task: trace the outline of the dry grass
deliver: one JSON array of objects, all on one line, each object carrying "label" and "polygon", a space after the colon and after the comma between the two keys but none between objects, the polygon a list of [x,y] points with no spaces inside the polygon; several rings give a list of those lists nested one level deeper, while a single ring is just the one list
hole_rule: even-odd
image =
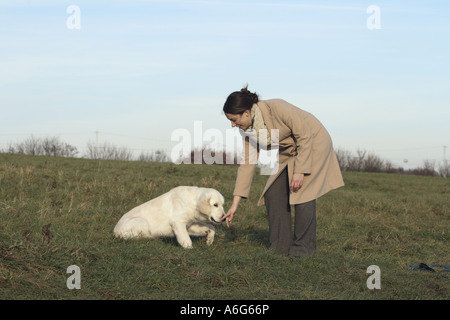
[{"label": "dry grass", "polygon": [[[131,208],[178,185],[194,185],[218,188],[230,203],[237,167],[198,165],[176,165],[165,163],[130,162],[7,155],[0,155],[0,299],[308,299],[449,299],[449,280],[429,272],[414,271],[407,266],[423,262],[429,264],[449,264],[449,179],[388,174],[344,172],[346,186],[318,199],[318,251],[314,256],[300,259],[276,255],[268,249],[268,228],[264,207],[256,207],[256,201],[268,177],[255,175],[250,199],[243,202],[232,228],[219,228],[214,246],[207,247],[203,239],[194,239],[194,250],[183,250],[173,239],[125,241],[112,238],[112,229],[122,214]],[[381,290],[369,290],[366,285],[368,266],[374,264],[381,268]],[[72,264],[81,268],[81,290],[69,290],[66,285],[67,269]]]}]

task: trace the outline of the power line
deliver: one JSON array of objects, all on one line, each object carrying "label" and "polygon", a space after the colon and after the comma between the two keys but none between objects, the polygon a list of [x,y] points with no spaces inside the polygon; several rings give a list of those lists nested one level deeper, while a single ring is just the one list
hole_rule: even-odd
[{"label": "power line", "polygon": [[100,133],[113,136],[117,136],[126,138],[135,139],[146,140],[150,141],[165,142],[171,142],[173,141],[160,139],[156,139],[145,137],[139,137],[126,135],[122,134],[112,133],[100,131]]},{"label": "power line", "polygon": [[386,149],[376,149],[371,151],[378,152],[395,151],[400,151],[398,152],[404,151],[421,150],[426,150],[442,148],[442,146],[435,146],[431,147],[420,147],[404,148]]}]

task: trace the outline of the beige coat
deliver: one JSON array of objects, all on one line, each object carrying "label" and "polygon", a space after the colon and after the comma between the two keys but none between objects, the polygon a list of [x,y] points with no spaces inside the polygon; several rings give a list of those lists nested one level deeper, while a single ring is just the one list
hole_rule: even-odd
[{"label": "beige coat", "polygon": [[[281,99],[274,99],[257,102],[262,114],[269,133],[272,129],[279,129],[279,164],[277,172],[269,177],[263,192],[257,205],[264,205],[264,194],[279,175],[287,166],[290,186],[294,173],[301,173],[305,174],[303,185],[299,191],[290,193],[290,205],[303,203],[316,199],[331,190],[344,185],[338,162],[332,144],[331,137],[323,125],[311,114]],[[256,165],[249,160],[247,151],[245,163],[240,164],[237,176],[234,194],[248,199],[251,184]],[[249,140],[244,140],[244,151],[249,149]]]}]

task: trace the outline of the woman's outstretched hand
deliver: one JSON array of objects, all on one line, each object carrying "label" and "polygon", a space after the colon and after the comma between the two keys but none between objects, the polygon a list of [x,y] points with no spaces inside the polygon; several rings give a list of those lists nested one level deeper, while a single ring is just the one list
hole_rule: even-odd
[{"label": "woman's outstretched hand", "polygon": [[222,222],[224,220],[226,220],[227,227],[229,228],[231,224],[235,214],[237,210],[237,208],[235,208],[231,207],[228,211],[226,215],[222,218]]},{"label": "woman's outstretched hand", "polygon": [[228,214],[225,214],[221,220],[223,222],[225,219],[226,221],[227,227],[229,228],[231,224],[235,214],[237,211],[239,202],[241,198],[240,196],[234,196],[232,205],[231,206],[227,213]]}]

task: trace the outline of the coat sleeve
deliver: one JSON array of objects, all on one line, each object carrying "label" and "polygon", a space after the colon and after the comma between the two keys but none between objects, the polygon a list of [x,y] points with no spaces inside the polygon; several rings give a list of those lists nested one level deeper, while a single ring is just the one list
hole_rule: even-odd
[{"label": "coat sleeve", "polygon": [[259,154],[257,146],[249,142],[249,140],[244,138],[243,141],[243,149],[241,154],[241,158],[239,164],[234,192],[233,191],[233,195],[237,195],[243,198],[248,198],[250,193],[251,185],[253,177]]},{"label": "coat sleeve", "polygon": [[292,106],[286,106],[280,114],[281,119],[290,130],[294,140],[296,150],[296,154],[294,164],[294,173],[311,174],[312,170],[313,139],[313,134],[311,129],[308,125],[308,119],[309,113]]}]

